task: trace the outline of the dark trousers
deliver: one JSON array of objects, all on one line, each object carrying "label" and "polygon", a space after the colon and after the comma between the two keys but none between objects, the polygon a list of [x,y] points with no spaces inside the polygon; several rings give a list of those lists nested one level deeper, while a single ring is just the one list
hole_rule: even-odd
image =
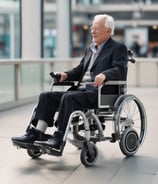
[{"label": "dark trousers", "polygon": [[76,110],[81,110],[85,108],[92,108],[96,107],[97,103],[97,100],[98,96],[97,92],[82,90],[78,90],[76,91],[56,92],[48,92],[42,93],[40,94],[38,104],[36,110],[35,119],[40,120],[38,119],[43,120],[47,122],[49,127],[53,126],[54,116],[57,111],[58,111],[57,123],[58,129],[64,133],[71,113]]}]

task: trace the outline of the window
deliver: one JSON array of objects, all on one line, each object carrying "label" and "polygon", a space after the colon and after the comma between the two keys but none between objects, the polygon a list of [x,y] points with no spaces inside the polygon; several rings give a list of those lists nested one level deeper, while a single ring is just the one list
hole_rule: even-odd
[{"label": "window", "polygon": [[20,56],[20,4],[19,0],[18,1],[12,0],[13,1],[0,0],[0,10],[1,8],[0,17],[0,58],[19,58]]},{"label": "window", "polygon": [[57,18],[56,11],[54,11],[54,10],[56,6],[56,2],[51,0],[52,1],[44,0],[43,1],[43,57],[46,58],[55,57],[56,55],[56,39],[57,35],[56,24],[57,26],[56,21]]}]

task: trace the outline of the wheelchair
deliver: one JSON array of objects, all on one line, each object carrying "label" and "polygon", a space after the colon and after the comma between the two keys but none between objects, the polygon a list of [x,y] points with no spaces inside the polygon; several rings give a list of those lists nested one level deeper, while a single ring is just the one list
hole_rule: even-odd
[{"label": "wheelchair", "polygon": [[[96,144],[98,142],[105,141],[109,141],[112,143],[118,142],[121,151],[125,156],[129,157],[134,155],[139,149],[142,145],[144,141],[146,135],[147,127],[147,121],[146,112],[144,107],[141,101],[136,96],[131,94],[127,94],[127,81],[109,81],[99,87],[98,94],[98,106],[94,109],[90,109],[76,110],[70,115],[66,130],[63,139],[63,144],[61,150],[55,150],[48,147],[41,147],[37,145],[31,145],[27,150],[28,155],[33,158],[39,158],[42,154],[46,154],[58,156],[62,156],[63,151],[67,140],[81,151],[80,156],[81,163],[87,167],[92,166],[96,163],[98,156],[98,150]],[[52,87],[56,86],[65,85],[75,86],[75,82],[70,81],[66,81],[62,82],[53,82]],[[130,50],[128,50],[129,61],[135,64],[135,60],[133,57],[133,52]],[[52,71],[51,76],[54,78],[58,79],[59,75],[55,75]],[[116,89],[114,93],[111,93],[111,87],[115,87]],[[109,125],[112,132],[106,134]],[[70,132],[72,136],[70,140],[68,135]]]}]

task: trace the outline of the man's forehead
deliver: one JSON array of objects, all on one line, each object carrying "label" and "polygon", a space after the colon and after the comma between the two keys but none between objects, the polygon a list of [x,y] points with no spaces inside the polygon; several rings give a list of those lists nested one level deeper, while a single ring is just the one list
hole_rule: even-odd
[{"label": "man's forehead", "polygon": [[103,25],[104,23],[104,19],[97,19],[98,20],[94,20],[92,23],[94,26],[94,24],[97,25]]}]

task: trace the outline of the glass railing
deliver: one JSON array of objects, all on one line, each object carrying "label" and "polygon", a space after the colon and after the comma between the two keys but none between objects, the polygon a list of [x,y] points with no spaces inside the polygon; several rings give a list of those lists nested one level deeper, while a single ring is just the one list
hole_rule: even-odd
[{"label": "glass railing", "polygon": [[1,65],[0,68],[0,103],[6,102],[8,101],[12,101],[14,98],[14,66],[12,65]]},{"label": "glass railing", "polygon": [[14,63],[10,63],[8,64],[4,64],[0,66],[0,103],[11,101],[18,100],[32,96],[36,96],[40,91],[45,90],[48,86],[48,80],[49,76],[47,76],[47,81],[46,78],[46,73],[47,75],[49,74],[49,70],[50,68],[48,63],[44,64],[34,63],[28,63],[30,64],[24,63],[20,63],[12,64]]},{"label": "glass railing", "polygon": [[[52,59],[40,59],[26,60],[22,59],[12,60],[0,60],[0,110],[2,110],[19,105],[29,103],[36,100],[40,92],[50,90],[51,78],[49,74],[52,71],[56,72],[61,71],[65,71],[75,66],[79,63],[80,59],[78,58],[72,58],[60,59],[54,58]],[[132,64],[129,65],[128,74],[128,85],[136,87],[158,87],[158,58],[137,58],[137,62],[134,65]]]},{"label": "glass railing", "polygon": [[71,64],[79,61],[77,60],[79,59],[53,59],[49,60],[45,59],[31,60],[22,60],[19,59],[15,60],[0,60],[0,110],[3,109],[18,105],[22,103],[28,103],[35,99],[39,94],[40,92],[45,91],[50,89],[51,79],[50,75],[48,74],[52,71],[61,71],[66,70],[73,65]]}]

